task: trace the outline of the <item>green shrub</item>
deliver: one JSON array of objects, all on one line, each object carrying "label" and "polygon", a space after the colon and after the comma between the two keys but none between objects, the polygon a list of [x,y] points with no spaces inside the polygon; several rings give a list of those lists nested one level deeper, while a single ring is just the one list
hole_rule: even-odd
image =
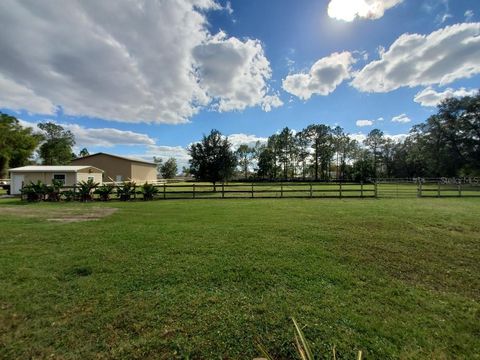
[{"label": "green shrub", "polygon": [[103,184],[94,191],[94,193],[99,195],[99,199],[102,201],[106,201],[110,200],[110,197],[113,192],[115,188],[116,187],[112,184]]},{"label": "green shrub", "polygon": [[21,189],[22,198],[24,196],[26,196],[26,201],[33,202],[40,201],[44,199],[47,192],[46,185],[44,184],[39,180],[37,183],[29,182],[31,183],[25,186]]},{"label": "green shrub", "polygon": [[100,184],[91,179],[87,180],[89,181],[80,181],[78,184],[78,194],[80,201],[85,202],[90,201],[92,200],[92,196],[93,190]]},{"label": "green shrub", "polygon": [[136,185],[135,182],[126,182],[122,184],[124,185],[117,186],[117,197],[122,201],[126,201],[131,200],[132,196],[136,195],[135,194],[135,189]]},{"label": "green shrub", "polygon": [[69,190],[61,192],[61,197],[63,197],[65,201],[69,202],[75,200],[76,198],[76,192],[73,190]]},{"label": "green shrub", "polygon": [[53,179],[51,185],[46,185],[45,188],[46,199],[49,201],[56,202],[60,201],[61,193],[61,189],[64,183],[60,180]]},{"label": "green shrub", "polygon": [[158,194],[159,190],[153,184],[149,184],[147,181],[144,185],[142,185],[141,189],[138,193],[143,195],[143,200],[149,201],[147,200],[153,200],[155,195]]}]

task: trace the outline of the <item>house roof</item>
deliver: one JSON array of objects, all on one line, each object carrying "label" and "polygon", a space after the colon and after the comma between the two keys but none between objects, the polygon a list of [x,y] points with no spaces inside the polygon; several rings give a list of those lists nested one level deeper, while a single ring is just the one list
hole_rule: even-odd
[{"label": "house roof", "polygon": [[9,172],[71,172],[75,173],[81,170],[88,169],[94,169],[98,172],[103,172],[103,170],[97,168],[92,166],[84,166],[86,165],[80,166],[46,166],[42,165],[42,166],[33,165],[31,166],[26,166],[15,168],[9,169]]},{"label": "house roof", "polygon": [[116,155],[100,152],[98,153],[97,153],[78,158],[79,159],[74,159],[70,162],[74,164],[75,160],[81,160],[93,157],[100,155],[104,155],[116,158],[133,162],[141,163],[155,166],[158,165],[152,162],[149,162],[142,160],[126,157],[124,157]]}]

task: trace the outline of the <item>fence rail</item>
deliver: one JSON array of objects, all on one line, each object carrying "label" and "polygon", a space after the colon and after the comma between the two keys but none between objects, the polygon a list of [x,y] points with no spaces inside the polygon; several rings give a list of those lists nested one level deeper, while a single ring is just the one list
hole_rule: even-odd
[{"label": "fence rail", "polygon": [[[257,184],[253,183],[237,184],[233,183],[223,184],[172,184],[164,183],[153,186],[156,190],[153,199],[165,200],[170,199],[204,199],[277,198],[373,198],[377,196],[377,192],[376,185],[372,183],[365,184],[361,183],[292,183],[285,184],[281,183],[274,183],[270,184],[262,183]],[[60,197],[62,193],[65,199],[68,193],[71,199],[79,198],[80,193],[78,186],[64,186],[60,188]],[[131,194],[131,199],[143,199],[142,189],[142,185],[136,185]],[[96,188],[92,189],[91,194],[93,199],[100,199],[99,195],[95,193]],[[117,191],[121,186],[116,188],[110,197],[114,199],[118,198]]]}]

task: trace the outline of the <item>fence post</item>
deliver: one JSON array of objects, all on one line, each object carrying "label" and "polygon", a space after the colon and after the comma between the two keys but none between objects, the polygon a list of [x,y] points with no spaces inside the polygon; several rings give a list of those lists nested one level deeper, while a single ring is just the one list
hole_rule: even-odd
[{"label": "fence post", "polygon": [[224,198],[224,182],[222,182],[222,198]]},{"label": "fence post", "polygon": [[441,192],[440,181],[438,182],[437,193],[437,197],[441,198],[440,197],[441,195],[440,192]]},{"label": "fence post", "polygon": [[461,197],[462,195],[461,187],[461,183],[459,181],[458,186],[458,196]]},{"label": "fence post", "polygon": [[164,183],[163,186],[163,198],[166,199],[166,183]]},{"label": "fence post", "polygon": [[251,198],[254,198],[254,184],[252,181],[251,190]]},{"label": "fence post", "polygon": [[417,192],[417,197],[420,198],[422,197],[422,184],[421,179],[418,183]]},{"label": "fence post", "polygon": [[339,186],[339,193],[341,199],[342,197],[342,184],[340,181]]},{"label": "fence post", "polygon": [[283,183],[281,183],[281,198],[283,198]]},{"label": "fence post", "polygon": [[312,198],[313,197],[312,184],[311,182],[310,184],[310,198]]},{"label": "fence post", "polygon": [[360,189],[361,194],[361,198],[363,198],[363,181],[361,181],[360,185],[361,187],[361,191]]},{"label": "fence post", "polygon": [[196,195],[195,192],[195,182],[193,185],[193,198],[194,200]]},{"label": "fence post", "polygon": [[378,196],[378,191],[377,182],[375,179],[374,186],[374,197],[377,198]]}]

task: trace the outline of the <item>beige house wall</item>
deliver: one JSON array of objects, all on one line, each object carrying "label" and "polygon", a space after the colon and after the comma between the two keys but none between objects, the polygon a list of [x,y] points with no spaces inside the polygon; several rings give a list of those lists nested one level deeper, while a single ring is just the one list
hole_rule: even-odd
[{"label": "beige house wall", "polygon": [[102,173],[94,172],[89,172],[89,170],[87,168],[86,170],[82,170],[77,173],[77,183],[81,181],[88,181],[89,178],[93,178],[93,180],[94,182],[102,184],[103,180],[103,175]]},{"label": "beige house wall", "polygon": [[39,179],[43,183],[49,185],[51,184],[54,174],[65,174],[65,186],[73,186],[76,182],[76,173],[54,172],[15,172],[15,175],[24,175],[24,185],[28,185],[31,182],[35,183],[39,181]]},{"label": "beige house wall", "polygon": [[103,181],[107,182],[112,181],[117,181],[117,176],[122,176],[122,181],[126,181],[132,177],[131,170],[131,163],[125,160],[112,157],[102,154],[98,155],[93,157],[79,158],[72,161],[70,165],[84,165],[93,166],[100,169],[104,171],[103,176]]},{"label": "beige house wall", "polygon": [[132,163],[131,167],[132,179],[134,181],[138,183],[150,182],[156,182],[157,180],[157,170],[155,165],[150,165],[138,163]]}]

